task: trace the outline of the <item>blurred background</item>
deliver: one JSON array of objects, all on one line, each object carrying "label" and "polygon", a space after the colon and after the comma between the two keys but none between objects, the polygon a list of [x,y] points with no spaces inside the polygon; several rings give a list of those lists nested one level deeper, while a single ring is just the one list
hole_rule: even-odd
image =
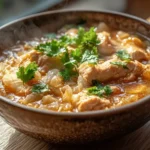
[{"label": "blurred background", "polygon": [[45,11],[63,9],[90,9],[107,10],[111,10],[123,12],[141,17],[145,19],[149,17],[150,15],[150,0],[0,0],[0,26],[11,21],[19,18],[25,16],[41,12]]}]

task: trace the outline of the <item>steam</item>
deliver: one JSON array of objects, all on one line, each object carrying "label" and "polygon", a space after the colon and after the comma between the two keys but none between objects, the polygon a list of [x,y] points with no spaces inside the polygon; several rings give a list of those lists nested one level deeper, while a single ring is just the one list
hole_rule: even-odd
[{"label": "steam", "polygon": [[43,33],[41,29],[31,21],[27,21],[25,22],[26,21],[22,22],[16,23],[15,24],[8,26],[0,30],[0,50],[3,50],[8,48],[11,47],[16,44],[17,41],[22,41],[32,38],[36,37],[40,37],[44,34],[41,33]]}]

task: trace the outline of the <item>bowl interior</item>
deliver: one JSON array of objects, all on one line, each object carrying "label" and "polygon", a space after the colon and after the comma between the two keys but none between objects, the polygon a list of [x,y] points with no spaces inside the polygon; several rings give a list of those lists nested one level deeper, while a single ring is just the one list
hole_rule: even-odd
[{"label": "bowl interior", "polygon": [[48,12],[30,16],[16,21],[12,23],[6,25],[0,28],[0,50],[3,50],[8,48],[14,45],[17,41],[21,41],[28,40],[34,37],[40,37],[44,35],[46,33],[55,32],[63,26],[67,24],[79,24],[85,21],[87,25],[99,24],[97,23],[101,22],[105,22],[110,26],[114,28],[121,29],[127,31],[133,32],[137,32],[148,37],[150,37],[150,30],[149,23],[141,19],[131,16],[119,13],[110,12],[92,11],[55,11],[53,12]]},{"label": "bowl interior", "polygon": [[[144,20],[142,19],[127,15],[124,14],[105,11],[59,11],[53,12],[48,12],[30,16],[16,21],[12,23],[6,25],[0,28],[0,51],[2,51],[16,44],[17,41],[23,41],[31,39],[36,37],[38,38],[48,33],[55,32],[63,26],[67,24],[80,24],[84,22],[88,25],[98,24],[100,22],[104,22],[108,24],[110,26],[116,29],[119,29],[132,32],[135,32],[142,35],[147,38],[150,38],[150,24]],[[148,98],[144,98],[144,100],[148,100]],[[6,101],[6,98],[2,100]],[[23,109],[26,106],[22,106]],[[122,108],[123,106],[121,108],[117,108],[118,110]],[[18,106],[20,105],[16,104],[14,104]],[[131,104],[134,105],[136,104]]]}]

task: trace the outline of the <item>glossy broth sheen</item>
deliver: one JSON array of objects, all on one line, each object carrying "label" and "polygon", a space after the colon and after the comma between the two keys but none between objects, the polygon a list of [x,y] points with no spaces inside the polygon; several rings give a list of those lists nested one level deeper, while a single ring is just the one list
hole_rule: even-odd
[{"label": "glossy broth sheen", "polygon": [[68,112],[80,112],[98,110],[114,108],[120,106],[137,101],[150,94],[150,66],[149,62],[150,58],[150,42],[136,34],[126,32],[112,29],[104,23],[100,23],[97,27],[86,28],[73,26],[69,28],[64,27],[59,30],[57,34],[47,34],[47,36],[40,39],[35,39],[31,41],[18,42],[17,44],[8,50],[3,51],[3,53],[0,58],[0,76],[1,80],[0,87],[0,95],[6,97],[15,102],[32,107],[42,109],[46,109],[51,111]]}]

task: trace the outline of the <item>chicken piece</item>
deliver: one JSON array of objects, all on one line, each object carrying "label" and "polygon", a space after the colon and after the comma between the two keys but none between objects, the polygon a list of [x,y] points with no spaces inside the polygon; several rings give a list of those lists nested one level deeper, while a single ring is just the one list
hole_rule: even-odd
[{"label": "chicken piece", "polygon": [[32,54],[30,59],[32,60],[30,61],[35,61],[38,65],[40,68],[40,72],[43,74],[47,73],[50,69],[56,68],[60,68],[62,67],[62,63],[61,62],[58,58],[54,57],[53,58],[51,57],[45,56],[47,55],[42,55],[38,52],[36,52]]},{"label": "chicken piece", "polygon": [[127,77],[132,75],[135,78],[129,78],[129,81],[134,79],[138,76],[142,74],[144,68],[142,64],[137,61],[129,61],[127,64],[127,68],[123,68],[122,66],[119,66],[111,64],[111,62],[116,62],[120,61],[116,59],[111,59],[101,64],[93,65],[92,65],[85,63],[81,64],[79,68],[79,73],[88,85],[90,85],[92,84],[92,80],[98,80],[100,82],[106,82],[110,80],[122,78],[126,77],[126,81],[127,81]]},{"label": "chicken piece", "polygon": [[127,37],[129,38],[125,38],[122,42],[123,45],[132,45],[136,46],[140,48],[145,48],[145,44],[137,37]]},{"label": "chicken piece", "polygon": [[105,98],[101,98],[97,96],[89,96],[85,95],[81,97],[80,96],[80,101],[78,107],[78,111],[86,111],[99,110],[104,109],[109,107],[111,103],[109,102],[111,101]]},{"label": "chicken piece", "polygon": [[98,35],[97,36],[100,41],[100,44],[98,46],[98,50],[100,54],[105,55],[110,55],[114,53],[115,53],[115,49],[112,43],[111,42],[111,38],[109,33],[104,31],[96,34]]},{"label": "chicken piece", "polygon": [[136,46],[128,46],[127,45],[126,50],[130,55],[133,61],[134,60],[140,61],[144,60],[148,60],[148,57],[146,52],[142,49]]},{"label": "chicken piece", "polygon": [[41,53],[35,50],[33,50],[30,56],[31,61],[36,61],[34,62],[38,63],[39,58],[41,55]]},{"label": "chicken piece", "polygon": [[145,45],[143,43],[139,38],[135,37],[130,37],[126,38],[119,42],[122,42],[122,45],[120,49],[123,49],[127,51],[130,55],[132,59],[132,60],[136,60],[140,61],[144,60],[148,60],[148,55],[144,49],[145,49]]},{"label": "chicken piece", "polygon": [[44,55],[40,57],[38,61],[38,65],[41,67],[41,71],[46,72],[50,69],[55,68],[61,68],[62,66],[62,65],[61,61],[57,58],[53,57],[54,58],[50,57],[49,57],[45,55]]}]

